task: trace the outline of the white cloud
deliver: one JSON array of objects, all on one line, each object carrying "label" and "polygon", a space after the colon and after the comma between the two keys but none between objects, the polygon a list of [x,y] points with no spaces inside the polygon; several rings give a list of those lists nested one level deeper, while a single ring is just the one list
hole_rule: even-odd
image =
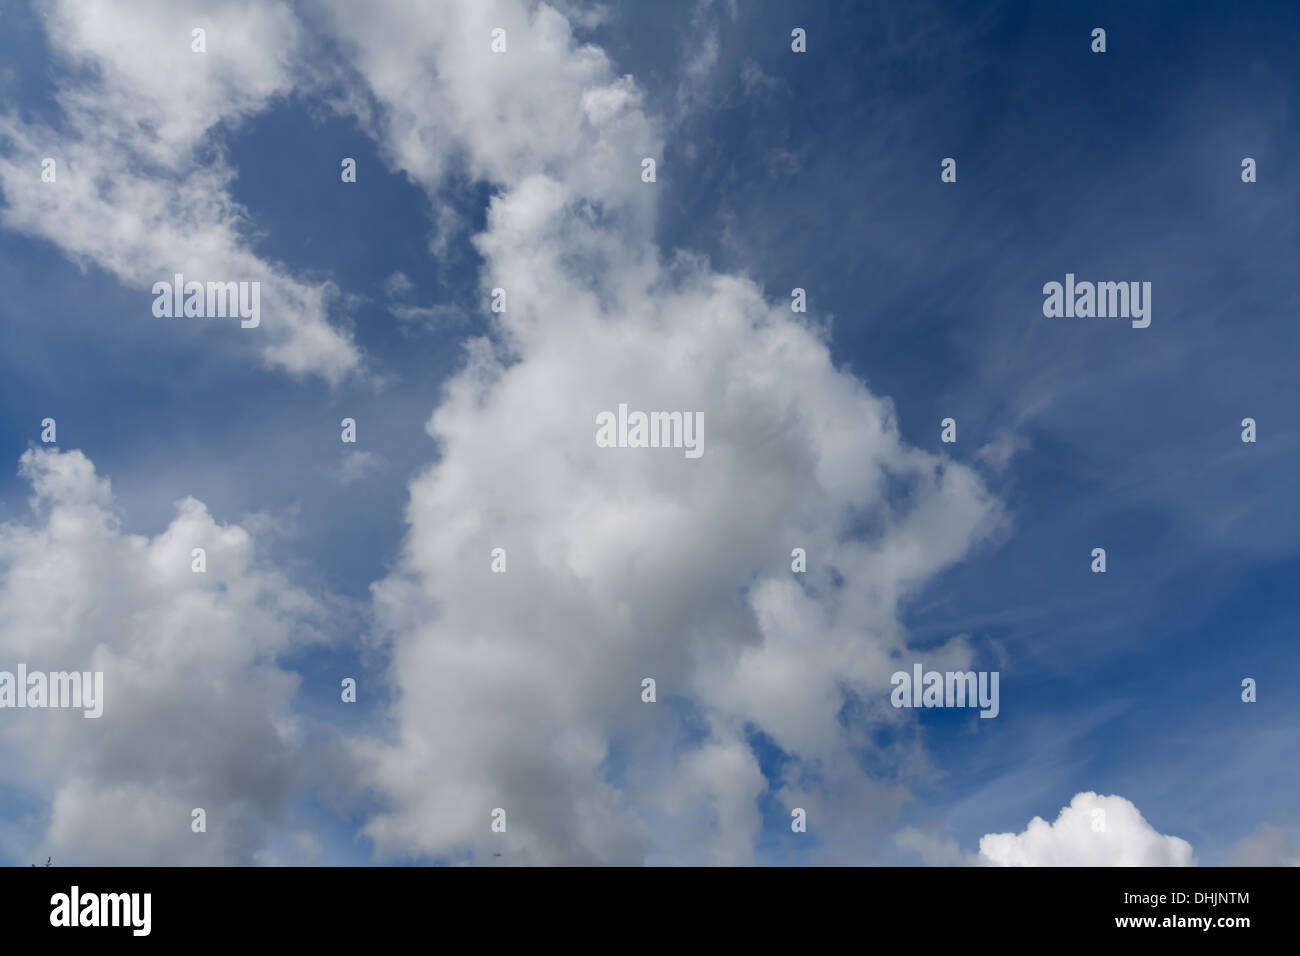
[{"label": "white cloud", "polygon": [[[856,755],[872,746],[862,728],[847,729],[836,716],[851,693],[877,722],[903,720],[886,704],[893,653],[906,645],[898,610],[909,595],[999,526],[1001,509],[970,470],[901,443],[891,405],[836,368],[821,336],[747,280],[715,273],[686,256],[661,264],[653,241],[654,186],[640,182],[640,157],[660,155],[656,122],[642,112],[640,96],[596,48],[578,45],[553,9],[498,2],[444,7],[433,19],[403,6],[334,5],[335,31],[381,106],[376,128],[385,155],[434,195],[458,162],[498,187],[476,245],[484,259],[483,288],[506,287],[509,311],[494,317],[492,339],[475,340],[429,424],[441,457],[412,482],[408,538],[394,573],[373,587],[396,690],[393,739],[354,741],[386,806],[365,828],[383,856],[486,857],[506,846],[513,862],[752,862],[760,822],[756,802],[765,782],[745,741],[745,725],[759,726],[794,759],[780,798],[808,808],[815,827],[846,835],[837,850],[862,853],[872,820],[896,811],[902,792],[864,776]],[[595,447],[595,415],[626,400],[635,408],[701,410],[706,421],[704,458]],[[691,722],[681,708],[686,700],[704,716],[695,738],[671,744]],[[795,545],[810,554],[806,587],[789,570]],[[490,29],[505,26],[509,53],[489,52]],[[491,574],[489,554],[497,546],[507,550],[508,573]],[[639,700],[644,675],[658,680],[659,703]],[[509,812],[506,836],[488,829],[495,806]],[[892,482],[910,488],[905,503],[886,497]],[[910,767],[909,746],[900,744],[889,759]],[[616,780],[608,762],[620,753],[623,770]]]},{"label": "white cloud", "polygon": [[690,29],[686,31],[690,46],[685,54],[682,69],[682,77],[679,83],[677,93],[678,118],[683,116],[708,100],[713,84],[713,76],[720,54],[720,47],[716,28],[704,26],[706,6],[697,7]]},{"label": "white cloud", "polygon": [[443,329],[463,325],[467,320],[467,315],[460,307],[448,305],[428,306],[415,306],[389,305],[389,311],[394,317],[407,324],[435,329]]},{"label": "white cloud", "polygon": [[575,28],[590,30],[612,21],[612,13],[608,4],[589,0],[555,0],[551,5],[559,11]]},{"label": "white cloud", "polygon": [[365,479],[372,474],[382,470],[384,463],[383,458],[368,450],[353,450],[348,454],[340,465],[335,469],[334,476],[335,480],[344,485],[349,485]]},{"label": "white cloud", "polygon": [[[386,157],[434,194],[444,175],[464,163],[471,176],[497,183],[518,183],[535,174],[563,183],[588,200],[619,207],[621,216],[648,215],[654,199],[639,177],[642,156],[659,156],[659,138],[645,116],[626,98],[626,81],[614,74],[604,53],[592,45],[576,46],[566,19],[547,4],[524,4],[510,0],[486,0],[476,3],[435,3],[437,13],[403,4],[360,6],[340,2],[328,4],[334,34],[383,106],[375,131]],[[508,53],[490,53],[491,31],[499,26],[507,31]],[[594,119],[582,108],[585,96],[602,105]]]},{"label": "white cloud", "polygon": [[[907,647],[899,612],[910,595],[1000,527],[1001,508],[970,469],[901,443],[891,404],[836,367],[822,335],[746,279],[718,274],[688,255],[660,261],[653,216],[661,185],[640,182],[642,156],[662,157],[659,123],[644,113],[640,91],[548,6],[488,0],[438,6],[331,4],[330,26],[380,106],[367,123],[386,158],[436,197],[448,174],[467,172],[497,187],[479,237],[483,289],[507,288],[509,311],[492,317],[492,338],[474,340],[429,424],[441,456],[410,484],[409,534],[392,574],[374,586],[376,614],[391,662],[393,736],[349,743],[385,808],[365,826],[380,854],[469,859],[508,849],[511,862],[752,862],[761,826],[757,803],[767,784],[746,741],[748,728],[760,728],[790,757],[776,800],[803,807],[831,853],[865,854],[877,823],[895,813],[923,756],[907,738],[881,753],[862,724],[907,720],[886,704],[895,657]],[[274,663],[320,609],[255,560],[248,532],[218,525],[190,498],[171,527],[153,540],[119,533],[108,489],[81,455],[38,452],[23,459],[50,510],[41,526],[6,528],[0,649],[27,654],[43,634],[64,657],[91,657],[109,676],[112,738],[87,747],[84,732],[26,721],[32,739],[8,741],[34,786],[52,789],[51,845],[89,862],[271,859],[296,850],[263,846],[262,831],[294,780],[298,741],[288,708],[295,680]],[[188,16],[135,13],[61,43],[104,68],[91,92],[63,95],[77,134],[64,144],[72,174],[68,193],[35,193],[26,164],[45,149],[30,128],[6,119],[26,159],[0,166],[10,224],[51,238],[136,283],[183,250],[186,270],[259,266],[242,248],[225,166],[198,167],[192,150],[219,115],[234,121],[292,86],[287,64],[295,27],[274,4],[235,59],[270,57],[241,71],[215,57],[207,83],[172,94],[124,58]],[[338,380],[358,365],[356,350],[323,320],[330,289],[281,278],[292,334],[265,349],[268,362]],[[595,414],[625,401],[638,408],[703,411],[705,457],[595,447]],[[899,779],[880,784],[859,769],[865,750],[887,762]],[[99,217],[88,237],[46,219],[61,214]],[[209,575],[191,575],[187,553],[208,539]],[[208,809],[209,839],[189,833],[189,807]],[[957,640],[935,651],[967,667],[970,648]],[[807,578],[790,573],[790,550],[808,550]],[[509,53],[490,53],[490,30],[506,27]],[[492,808],[508,809],[508,834],[489,832]],[[659,703],[640,702],[642,677],[657,678]],[[508,573],[490,573],[493,547],[508,549]],[[157,122],[123,130],[112,117],[151,117]],[[863,717],[849,726],[839,716],[851,699]],[[221,42],[220,16],[211,15],[209,50]],[[129,174],[147,160],[166,175]]]},{"label": "white cloud", "polygon": [[740,75],[743,90],[746,96],[751,96],[764,91],[773,91],[781,89],[785,85],[784,81],[765,72],[757,61],[748,57],[743,63]]},{"label": "white cloud", "polygon": [[423,326],[433,329],[438,329],[461,325],[468,319],[463,309],[454,305],[415,306],[400,301],[409,297],[415,287],[411,279],[400,271],[392,274],[384,281],[385,296],[389,301],[387,308],[390,314],[407,324]]},{"label": "white cloud", "polygon": [[[299,679],[276,665],[276,658],[316,636],[324,608],[257,558],[252,537],[240,526],[217,524],[200,502],[186,497],[168,528],[152,538],[121,532],[109,484],[81,452],[39,450],[24,453],[20,469],[35,489],[31,522],[0,525],[0,670],[25,663],[31,671],[102,671],[104,706],[98,720],[67,710],[5,710],[0,730],[0,780],[50,802],[40,849],[67,864],[250,864],[298,776],[299,730],[288,708]],[[191,833],[191,810],[206,809],[208,832]],[[207,573],[191,571],[191,549],[206,549]]]},{"label": "white cloud", "polygon": [[[316,374],[335,384],[360,369],[361,356],[349,333],[328,321],[338,290],[329,282],[307,282],[249,252],[247,214],[231,199],[229,186],[236,173],[214,149],[221,127],[237,123],[293,89],[292,64],[299,46],[299,26],[285,3],[232,2],[200,5],[158,0],[111,7],[85,0],[58,0],[44,6],[46,33],[55,56],[67,67],[54,94],[63,115],[57,128],[22,120],[13,111],[0,116],[0,138],[8,138],[11,149],[0,158],[0,189],[4,196],[3,222],[7,227],[55,242],[74,261],[95,263],[140,293],[139,321],[166,325],[152,314],[152,284],[182,272],[189,280],[261,282],[262,324],[254,330],[228,322],[211,333],[234,335],[258,349],[265,364],[297,375]],[[190,32],[196,25],[207,29],[207,53],[192,53]],[[41,159],[48,156],[57,160],[57,182],[41,182]]]},{"label": "white cloud", "polygon": [[1029,442],[1027,438],[1017,435],[1005,429],[999,429],[992,440],[975,451],[975,459],[991,468],[996,472],[1004,471],[1014,455],[1029,448]]},{"label": "white cloud", "polygon": [[409,294],[414,288],[414,282],[402,272],[398,271],[393,273],[385,280],[384,287],[385,295],[390,299],[401,298]]},{"label": "white cloud", "polygon": [[1300,866],[1300,839],[1294,831],[1271,824],[1261,824],[1255,831],[1232,846],[1228,854],[1231,866]]},{"label": "white cloud", "polygon": [[900,849],[918,854],[921,858],[922,864],[928,866],[961,866],[976,865],[979,859],[976,855],[963,853],[955,840],[909,826],[898,832],[892,841]]},{"label": "white cloud", "polygon": [[1103,796],[1089,791],[1076,794],[1068,806],[1062,809],[1054,824],[1035,816],[1022,833],[988,834],[981,838],[979,847],[981,863],[1002,866],[1190,866],[1195,864],[1193,849],[1186,840],[1158,833],[1130,801],[1118,796]]}]

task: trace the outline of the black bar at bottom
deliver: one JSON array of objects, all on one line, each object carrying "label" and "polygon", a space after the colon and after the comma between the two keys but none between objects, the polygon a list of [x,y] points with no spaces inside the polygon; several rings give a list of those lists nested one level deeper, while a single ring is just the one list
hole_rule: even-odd
[{"label": "black bar at bottom", "polygon": [[886,938],[923,946],[934,943],[976,943],[1031,932],[1036,940],[1111,939],[1205,941],[1227,946],[1260,931],[1291,936],[1300,922],[1296,910],[1300,870],[1283,868],[1145,869],[845,868],[803,869],[244,868],[39,868],[0,869],[0,913],[6,943],[112,939],[124,942],[276,942],[336,944],[346,940],[397,941],[416,934],[433,945],[573,944],[657,949],[717,940],[733,948],[752,940],[769,947],[785,939],[803,946],[841,936],[843,943],[873,945]]}]

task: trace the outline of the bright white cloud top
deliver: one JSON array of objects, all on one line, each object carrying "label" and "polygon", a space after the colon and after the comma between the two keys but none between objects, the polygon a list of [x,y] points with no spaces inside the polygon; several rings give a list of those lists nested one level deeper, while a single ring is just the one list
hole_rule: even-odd
[{"label": "bright white cloud top", "polygon": [[979,841],[980,861],[986,864],[1005,866],[1190,866],[1196,863],[1191,845],[1181,838],[1161,834],[1150,825],[1133,803],[1120,796],[1084,792],[1076,795],[1051,824],[1039,817],[1033,818],[1022,833],[987,834]]}]

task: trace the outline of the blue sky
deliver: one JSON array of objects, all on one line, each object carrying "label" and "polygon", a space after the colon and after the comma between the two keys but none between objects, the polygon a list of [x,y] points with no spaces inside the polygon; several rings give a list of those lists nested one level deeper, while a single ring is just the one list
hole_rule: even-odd
[{"label": "blue sky", "polygon": [[[788,316],[789,289],[804,287],[834,368],[891,405],[899,444],[961,465],[999,502],[1002,517],[904,586],[887,628],[910,664],[962,634],[974,667],[1002,673],[1000,716],[937,710],[879,716],[889,686],[845,678],[848,706],[834,708],[862,770],[851,786],[827,773],[807,836],[789,832],[790,767],[819,765],[749,711],[686,688],[661,689],[654,720],[585,714],[601,742],[604,781],[636,824],[639,852],[626,855],[624,823],[572,824],[583,853],[571,858],[532,832],[511,849],[523,861],[674,861],[702,826],[721,854],[703,861],[920,863],[895,834],[921,832],[973,856],[984,834],[1018,832],[1088,791],[1125,797],[1156,832],[1186,839],[1202,864],[1223,864],[1262,825],[1296,833],[1300,726],[1295,472],[1299,457],[1295,263],[1297,236],[1296,11],[1287,4],[1069,4],[771,4],[568,7],[574,41],[604,49],[610,78],[633,76],[646,124],[661,136],[652,231],[611,245],[610,264],[652,251],[690,273],[745,277]],[[108,480],[124,533],[160,536],[186,495],[203,502],[216,522],[252,528],[260,560],[318,603],[321,643],[283,649],[275,667],[301,679],[287,707],[304,728],[282,783],[229,805],[256,805],[259,819],[207,862],[484,862],[484,844],[449,831],[408,855],[393,850],[431,809],[397,770],[427,756],[429,780],[444,766],[421,746],[395,744],[422,716],[392,706],[414,661],[491,625],[425,550],[445,547],[410,498],[424,475],[435,514],[489,524],[495,509],[456,478],[468,407],[446,398],[474,338],[523,342],[504,368],[570,354],[578,377],[605,359],[551,309],[555,347],[528,326],[503,330],[485,306],[496,266],[534,249],[491,221],[488,204],[526,194],[527,174],[586,146],[539,146],[547,125],[498,145],[457,111],[458,86],[416,102],[385,91],[379,52],[347,53],[355,34],[330,3],[283,7],[304,38],[272,93],[169,147],[184,158],[158,172],[132,152],[118,169],[125,181],[179,180],[207,162],[232,171],[227,195],[245,210],[238,247],[303,282],[329,285],[329,326],[350,333],[361,359],[340,378],[265,362],[253,329],[153,317],[148,289],[50,231],[14,219],[16,174],[0,175],[0,316],[6,329],[0,380],[0,520],[39,528],[17,462],[54,416],[60,451],[80,450]],[[92,140],[59,100],[82,88],[108,90],[94,114],[102,135],[123,95],[144,96],[138,77],[93,76],[94,36],[70,62],[49,10],[17,3],[0,38],[0,156],[26,163],[14,129]],[[0,779],[0,861],[110,859],[51,809],[70,778],[34,759],[37,772]],[[1041,287],[1065,276],[1153,283],[1152,324],[1043,317]],[[767,789],[746,801],[712,768],[698,802],[684,771],[711,745],[755,759]],[[374,583],[417,581],[430,608],[469,629],[432,632],[395,620]],[[540,753],[535,771],[482,770],[483,780],[545,807],[569,798]],[[544,622],[639,629],[575,609],[539,571],[543,599],[499,598]],[[632,576],[623,611],[657,626],[675,602],[673,577]],[[345,484],[339,419],[352,416],[374,467]],[[510,748],[489,737],[447,772],[513,765]],[[550,462],[504,454],[485,487],[508,488],[510,472],[551,474]],[[733,798],[760,808],[759,826],[736,837],[723,818]],[[593,202],[612,211],[639,186],[635,154],[625,187],[593,186]],[[442,113],[422,135],[404,138],[403,111]],[[461,10],[427,43],[434,66],[463,19]],[[131,862],[189,859],[178,838]],[[364,688],[355,706],[339,702],[339,677],[352,675]],[[910,506],[903,480],[884,489],[886,509]],[[729,595],[717,595],[718,629],[740,614]],[[1107,549],[1107,574],[1089,573],[1091,548]],[[546,108],[574,110],[559,79]],[[940,183],[939,161],[957,158],[958,182]],[[358,183],[339,182],[343,156],[357,159]],[[436,440],[426,426],[445,404],[447,434]],[[958,443],[940,442],[940,419],[957,419]],[[791,53],[789,31],[807,29],[808,53]],[[1241,678],[1258,680],[1258,703],[1240,701]],[[1015,449],[1001,468],[988,463],[990,445]],[[1258,421],[1258,442],[1240,441],[1242,417]],[[1095,26],[1107,29],[1105,54],[1088,49]],[[1258,161],[1258,182],[1240,181],[1245,156]],[[657,791],[635,770],[638,760],[665,781]],[[660,735],[663,752],[650,759],[641,734]],[[548,526],[531,511],[510,533]],[[96,645],[94,607],[77,621]],[[583,177],[555,174],[578,197]]]}]

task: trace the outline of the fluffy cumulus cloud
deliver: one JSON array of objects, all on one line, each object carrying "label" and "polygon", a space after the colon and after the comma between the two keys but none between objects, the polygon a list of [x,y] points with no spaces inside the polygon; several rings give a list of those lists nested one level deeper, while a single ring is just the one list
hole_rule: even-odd
[{"label": "fluffy cumulus cloud", "polygon": [[[251,863],[271,826],[285,824],[280,810],[298,775],[300,729],[289,708],[299,679],[277,666],[277,658],[305,640],[315,640],[324,608],[258,560],[251,535],[239,526],[217,524],[201,502],[186,497],[167,528],[152,538],[122,532],[108,481],[77,451],[30,450],[21,457],[21,472],[34,488],[31,520],[0,526],[0,669],[13,673],[21,662],[31,672],[99,671],[103,674],[102,716],[88,720],[80,710],[6,710],[0,729],[0,781],[46,804],[49,810],[31,829],[39,850],[69,864]],[[191,832],[191,810],[206,810],[207,833]],[[207,573],[194,573],[192,551],[205,548]]]},{"label": "fluffy cumulus cloud", "polygon": [[1085,792],[1077,794],[1052,824],[1036,816],[1022,833],[988,834],[981,838],[979,848],[981,864],[1003,866],[1189,866],[1195,864],[1193,847],[1181,838],[1161,834],[1148,823],[1134,804],[1122,797]]},{"label": "fluffy cumulus cloud", "polygon": [[[473,3],[312,6],[313,28],[327,31],[375,107],[360,118],[388,163],[428,191],[436,213],[447,177],[468,174],[494,187],[484,230],[476,237],[484,302],[495,287],[507,294],[488,336],[467,342],[463,369],[449,381],[428,430],[440,456],[410,482],[409,530],[391,573],[373,586],[377,639],[390,657],[391,733],[351,738],[348,749],[382,808],[364,826],[379,855],[464,861],[504,851],[512,862],[752,862],[764,828],[763,808],[807,810],[811,843],[830,859],[863,859],[906,797],[911,777],[929,770],[907,715],[888,706],[890,674],[913,659],[900,618],[920,588],[999,531],[1003,510],[971,469],[901,441],[891,403],[836,366],[821,329],[751,280],[660,251],[655,241],[655,205],[664,177],[660,124],[645,112],[636,81],[618,74],[602,51],[574,40],[567,18],[546,4],[486,0]],[[289,706],[295,679],[276,664],[318,610],[288,582],[256,565],[250,534],[216,524],[198,502],[185,501],[164,533],[151,539],[120,533],[106,483],[76,454],[28,453],[23,466],[37,489],[38,524],[4,528],[0,649],[33,667],[104,669],[109,707],[103,720],[28,720],[13,727],[5,773],[52,792],[48,839],[90,861],[247,860],[291,787],[298,752]],[[264,297],[264,358],[294,371],[339,379],[358,366],[357,350],[325,318],[328,288],[306,285],[256,261],[244,249],[225,188],[233,172],[195,147],[216,122],[237,120],[293,86],[295,38],[304,27],[280,4],[221,4],[196,21],[209,27],[206,65],[166,61],[156,75],[142,66],[139,51],[187,38],[194,16],[173,5],[135,6],[106,18],[71,2],[51,4],[47,19],[55,47],[93,80],[59,96],[69,123],[57,139],[69,184],[43,192],[32,171],[49,151],[50,133],[7,117],[3,131],[18,148],[0,160],[8,224],[52,239],[136,284],[179,270],[265,273],[278,303],[279,332]],[[598,413],[617,409],[702,413],[704,455],[688,459],[681,449],[599,448],[594,435]],[[973,654],[963,638],[925,652],[946,667],[969,668]],[[766,774],[753,745],[759,733],[784,755]],[[188,551],[201,542],[208,548],[208,575],[192,575]],[[189,834],[189,808],[208,809],[205,842]],[[642,159],[661,162],[660,183],[642,182]],[[807,552],[807,574],[791,573],[791,550]],[[507,811],[507,833],[490,832],[492,810]],[[642,679],[656,680],[657,702],[642,702]],[[506,53],[492,53],[491,33],[506,30]],[[491,552],[505,550],[506,573],[491,571]]]},{"label": "fluffy cumulus cloud", "polygon": [[[361,355],[349,333],[329,318],[338,293],[332,283],[303,280],[250,252],[251,225],[228,191],[235,172],[220,155],[217,132],[260,110],[292,88],[301,28],[286,4],[249,1],[202,4],[155,0],[112,7],[84,0],[51,0],[41,5],[47,37],[59,65],[54,96],[61,114],[49,123],[25,119],[16,110],[0,114],[0,215],[5,226],[51,241],[77,262],[94,263],[140,294],[140,321],[164,322],[152,315],[152,285],[182,272],[188,281],[261,282],[261,323],[256,329],[240,329],[237,323],[221,323],[221,330],[248,340],[267,366],[338,382],[360,369]],[[192,52],[191,30],[206,29],[206,53]],[[42,182],[42,160],[55,159],[56,182]]]},{"label": "fluffy cumulus cloud", "polygon": [[[398,567],[373,589],[395,692],[393,738],[355,741],[384,807],[365,828],[381,853],[461,860],[506,847],[514,862],[751,862],[762,824],[759,797],[772,787],[780,805],[806,808],[826,846],[861,855],[871,823],[899,806],[907,773],[921,764],[907,735],[880,753],[869,730],[901,717],[887,706],[889,676],[906,654],[899,609],[908,596],[999,528],[1001,509],[971,470],[901,443],[890,403],[835,366],[821,332],[747,279],[714,273],[704,261],[660,255],[653,240],[656,185],[641,182],[641,159],[662,157],[657,131],[631,78],[618,76],[600,50],[576,43],[564,18],[547,6],[500,2],[441,6],[437,15],[400,4],[372,10],[337,4],[332,17],[345,52],[380,104],[374,127],[389,160],[434,194],[449,171],[462,166],[497,187],[477,246],[484,259],[483,292],[502,287],[508,299],[488,338],[476,340],[428,425],[441,457],[410,484],[409,532]],[[702,412],[704,455],[690,460],[678,449],[601,449],[594,443],[596,415],[623,402],[633,409]],[[764,776],[750,742],[757,729],[789,757],[775,784]],[[860,768],[868,751],[892,769],[872,780]],[[504,839],[489,830],[494,807],[508,811]],[[791,573],[791,550],[808,553],[807,575]],[[494,27],[506,29],[507,53],[489,50]],[[657,680],[657,703],[640,699],[645,676]],[[506,574],[489,570],[494,548],[505,549]],[[971,661],[963,641],[948,650],[955,664]]]}]

